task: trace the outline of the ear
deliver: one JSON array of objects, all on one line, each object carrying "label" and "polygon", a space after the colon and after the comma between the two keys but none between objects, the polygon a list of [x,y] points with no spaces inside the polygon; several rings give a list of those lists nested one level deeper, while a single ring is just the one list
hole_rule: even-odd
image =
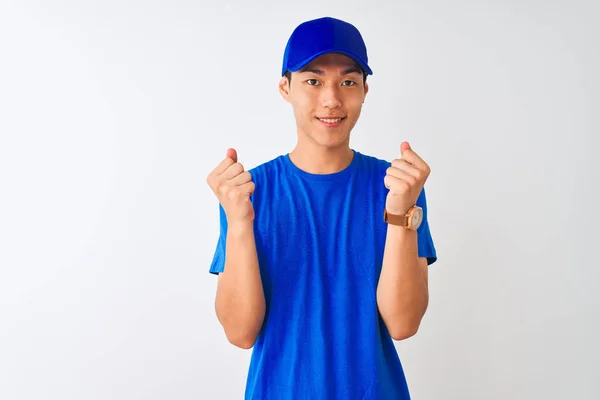
[{"label": "ear", "polygon": [[289,102],[290,90],[290,85],[288,79],[284,76],[280,79],[278,87],[280,95],[284,98],[283,99]]},{"label": "ear", "polygon": [[366,97],[369,90],[369,86],[367,82],[364,83],[364,88],[363,103],[364,103]]}]

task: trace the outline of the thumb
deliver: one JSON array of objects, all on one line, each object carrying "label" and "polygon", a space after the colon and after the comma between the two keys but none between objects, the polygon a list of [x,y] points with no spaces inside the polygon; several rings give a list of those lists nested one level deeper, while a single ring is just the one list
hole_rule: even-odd
[{"label": "thumb", "polygon": [[229,158],[230,158],[235,162],[237,163],[237,153],[235,149],[231,148],[230,147],[227,151],[226,157]]},{"label": "thumb", "polygon": [[410,145],[407,141],[401,143],[401,154],[402,154],[407,150],[411,149]]}]

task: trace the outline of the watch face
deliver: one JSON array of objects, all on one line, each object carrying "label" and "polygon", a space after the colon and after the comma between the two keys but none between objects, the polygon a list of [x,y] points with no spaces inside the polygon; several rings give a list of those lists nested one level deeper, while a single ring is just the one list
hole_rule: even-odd
[{"label": "watch face", "polygon": [[414,229],[417,229],[420,225],[422,221],[423,216],[423,212],[421,208],[415,208],[414,212],[412,213],[411,224]]}]

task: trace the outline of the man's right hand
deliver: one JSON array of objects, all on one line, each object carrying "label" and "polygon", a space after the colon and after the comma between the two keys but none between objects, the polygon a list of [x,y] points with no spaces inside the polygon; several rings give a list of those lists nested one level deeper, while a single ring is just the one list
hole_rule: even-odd
[{"label": "man's right hand", "polygon": [[244,170],[243,165],[237,161],[237,154],[235,149],[228,149],[226,157],[207,177],[207,182],[216,196],[225,211],[227,218],[229,224],[239,222],[247,222],[254,220],[254,210],[250,198],[254,191],[255,187],[250,173]]}]

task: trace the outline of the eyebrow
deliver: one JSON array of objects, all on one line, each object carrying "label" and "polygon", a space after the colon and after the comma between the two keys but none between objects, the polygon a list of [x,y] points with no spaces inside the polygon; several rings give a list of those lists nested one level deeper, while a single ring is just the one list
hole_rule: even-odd
[{"label": "eyebrow", "polygon": [[[308,73],[308,72],[316,74],[321,76],[325,74],[324,71],[318,68],[310,67],[305,67],[298,72],[303,73]],[[347,75],[353,73],[362,74],[362,70],[359,67],[355,66],[351,66],[343,71],[341,75]]]}]

